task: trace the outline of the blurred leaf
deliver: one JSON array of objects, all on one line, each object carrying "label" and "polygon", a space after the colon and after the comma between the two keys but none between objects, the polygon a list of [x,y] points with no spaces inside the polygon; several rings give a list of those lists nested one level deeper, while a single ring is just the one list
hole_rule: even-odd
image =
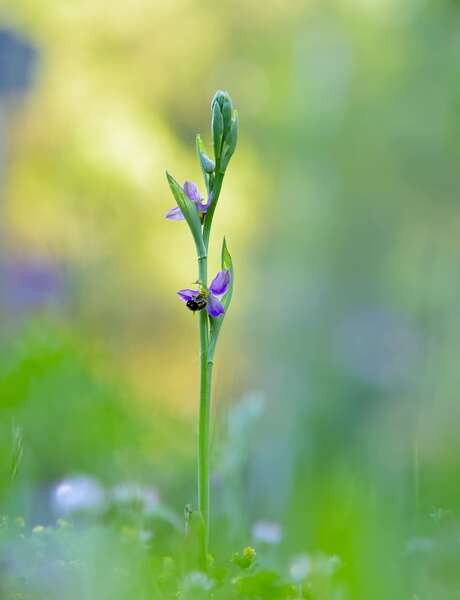
[{"label": "blurred leaf", "polygon": [[23,451],[22,428],[13,421],[12,428],[12,456],[10,470],[10,480],[15,478],[22,460]]},{"label": "blurred leaf", "polygon": [[[141,429],[136,416],[128,404],[121,388],[95,374],[95,367],[81,344],[42,322],[32,327],[18,339],[16,343],[0,349],[0,386],[2,390],[0,401],[0,420],[10,422],[12,413],[17,424],[13,430],[13,458],[11,462],[11,436],[0,436],[0,451],[8,460],[9,469],[16,474],[16,478],[31,484],[58,478],[70,471],[78,471],[97,474],[106,478],[110,477],[111,468],[115,467],[114,452],[118,450],[120,458],[131,448],[139,446]],[[22,456],[22,437],[27,440],[27,452]],[[16,471],[22,457],[21,470]]]},{"label": "blurred leaf", "polygon": [[244,548],[242,552],[238,552],[234,553],[230,561],[235,564],[242,569],[246,570],[250,568],[254,565],[256,558],[256,552],[253,547],[249,547]]},{"label": "blurred leaf", "polygon": [[280,583],[280,578],[277,573],[270,571],[262,571],[252,575],[238,578],[236,586],[239,594],[251,598],[266,598],[272,600],[282,600],[297,597],[297,591],[293,585]]}]

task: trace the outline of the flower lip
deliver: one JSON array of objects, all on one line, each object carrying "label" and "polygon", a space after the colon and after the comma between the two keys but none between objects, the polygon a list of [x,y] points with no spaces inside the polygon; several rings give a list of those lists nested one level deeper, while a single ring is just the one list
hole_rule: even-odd
[{"label": "flower lip", "polygon": [[198,205],[200,211],[204,213],[206,213],[212,202],[213,196],[212,192],[209,192],[208,196],[207,201],[206,203],[202,202]]},{"label": "flower lip", "polygon": [[218,317],[224,314],[225,310],[223,306],[216,296],[210,294],[208,298],[207,306],[207,310],[209,315],[214,318]]}]

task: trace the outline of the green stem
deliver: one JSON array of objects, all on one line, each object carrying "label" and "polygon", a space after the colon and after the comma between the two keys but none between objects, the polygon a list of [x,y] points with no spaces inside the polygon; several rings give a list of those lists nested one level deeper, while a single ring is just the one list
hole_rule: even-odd
[{"label": "green stem", "polygon": [[[199,548],[199,559],[200,567],[205,571],[207,564],[209,533],[209,499],[210,495],[209,488],[209,430],[211,395],[211,379],[212,369],[208,369],[208,351],[209,337],[207,312],[203,309],[199,314],[200,348],[200,394],[198,440],[198,509],[203,521],[200,531]],[[199,280],[202,285],[207,286],[207,257],[198,257]]]},{"label": "green stem", "polygon": [[[199,558],[200,568],[206,571],[209,540],[210,506],[209,439],[209,431],[211,407],[211,390],[214,347],[209,348],[209,324],[207,312],[203,309],[199,314],[200,346],[200,398],[198,436],[198,510],[202,519],[202,525],[199,542]],[[216,164],[216,173],[213,184],[213,201],[207,212],[203,227],[203,239],[205,248],[207,253],[213,216],[221,190],[224,175],[219,172]],[[201,285],[207,287],[207,256],[198,255],[198,262],[199,280]]]},{"label": "green stem", "polygon": [[216,164],[216,168],[214,181],[213,186],[213,199],[211,204],[207,212],[203,228],[203,236],[204,244],[207,251],[208,250],[211,227],[214,213],[219,197],[223,181],[224,175],[218,171],[219,166],[220,165]]}]

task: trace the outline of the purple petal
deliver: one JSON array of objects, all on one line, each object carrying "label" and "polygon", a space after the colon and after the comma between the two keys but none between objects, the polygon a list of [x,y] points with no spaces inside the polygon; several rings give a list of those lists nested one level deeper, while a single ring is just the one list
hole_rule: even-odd
[{"label": "purple petal", "polygon": [[208,195],[208,199],[206,203],[204,203],[200,201],[198,204],[199,211],[202,213],[206,213],[208,209],[211,204],[212,200],[212,193],[211,191]]},{"label": "purple petal", "polygon": [[182,301],[186,302],[194,298],[199,295],[200,292],[196,290],[188,289],[184,289],[177,291],[177,293]]},{"label": "purple petal", "polygon": [[214,318],[224,314],[225,311],[223,306],[217,298],[211,294],[208,298],[207,305],[207,311],[210,316]]},{"label": "purple petal", "polygon": [[184,217],[180,208],[179,207],[175,207],[171,209],[170,209],[166,215],[165,216],[166,219],[171,220],[184,220]]},{"label": "purple petal", "polygon": [[214,294],[218,296],[225,294],[228,288],[231,281],[231,274],[229,270],[223,270],[218,273],[212,282],[209,289]]},{"label": "purple petal", "polygon": [[185,193],[190,200],[195,203],[201,203],[202,198],[201,197],[198,189],[194,182],[189,181],[185,181],[183,185],[183,189]]}]

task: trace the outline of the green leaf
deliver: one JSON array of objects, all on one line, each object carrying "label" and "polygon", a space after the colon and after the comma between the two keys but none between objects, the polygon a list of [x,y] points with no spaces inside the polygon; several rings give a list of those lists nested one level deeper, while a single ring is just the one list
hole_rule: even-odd
[{"label": "green leaf", "polygon": [[184,555],[183,557],[187,568],[195,568],[200,558],[200,550],[201,544],[200,542],[205,534],[205,524],[201,513],[197,510],[192,509],[191,505],[186,505],[184,512],[185,520],[185,526]]},{"label": "green leaf", "polygon": [[229,270],[231,274],[231,282],[228,290],[221,300],[225,310],[225,314],[216,318],[209,317],[211,325],[209,349],[208,350],[208,354],[211,359],[213,358],[217,341],[224,319],[227,314],[232,299],[234,284],[234,270],[232,258],[228,250],[225,237],[222,244],[221,259],[221,269]]},{"label": "green leaf", "polygon": [[10,478],[13,479],[16,477],[18,470],[22,460],[23,452],[23,448],[22,431],[21,427],[17,425],[13,422],[12,427],[12,454],[10,466]]},{"label": "green leaf", "polygon": [[181,210],[188,224],[196,245],[197,251],[199,257],[207,255],[203,240],[200,220],[196,206],[187,196],[180,185],[178,183],[167,171],[166,174],[169,186],[178,206]]},{"label": "green leaf", "polygon": [[233,266],[232,259],[227,247],[225,237],[224,237],[221,254],[221,266],[222,270],[227,269],[225,270],[230,270],[232,275],[232,284],[233,282]]},{"label": "green leaf", "polygon": [[272,600],[285,600],[298,597],[297,591],[293,585],[281,583],[279,575],[270,571],[261,571],[256,574],[237,578],[236,582],[236,586],[238,593],[247,598],[269,598]]},{"label": "green leaf", "polygon": [[233,293],[234,281],[234,271],[233,262],[230,254],[227,247],[225,237],[224,237],[222,246],[221,257],[221,267],[223,271],[225,269],[230,271],[231,275],[231,282],[229,288],[227,292],[222,299],[222,303],[224,307],[226,315],[230,305]]}]

